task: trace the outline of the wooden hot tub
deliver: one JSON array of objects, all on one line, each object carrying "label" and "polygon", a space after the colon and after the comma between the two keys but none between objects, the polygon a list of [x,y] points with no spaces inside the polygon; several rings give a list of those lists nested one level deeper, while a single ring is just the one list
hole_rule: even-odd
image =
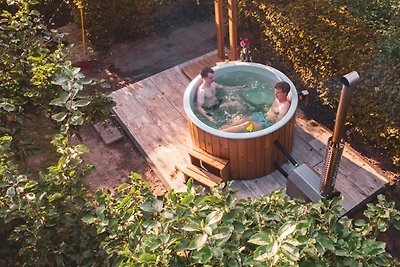
[{"label": "wooden hot tub", "polygon": [[287,160],[272,142],[277,139],[290,153],[292,148],[294,135],[295,114],[298,102],[298,96],[295,86],[285,74],[271,67],[255,63],[241,63],[230,63],[214,67],[217,77],[221,74],[227,74],[238,71],[253,72],[268,76],[277,81],[285,81],[289,83],[291,87],[292,100],[290,108],[286,115],[279,121],[270,127],[259,131],[246,133],[230,133],[215,129],[205,124],[199,120],[193,112],[192,108],[192,104],[195,100],[197,87],[201,78],[199,74],[188,86],[184,95],[184,108],[188,118],[190,132],[193,146],[201,149],[212,155],[229,160],[230,175],[230,179],[252,179],[266,175],[274,170],[273,162],[281,164]]}]

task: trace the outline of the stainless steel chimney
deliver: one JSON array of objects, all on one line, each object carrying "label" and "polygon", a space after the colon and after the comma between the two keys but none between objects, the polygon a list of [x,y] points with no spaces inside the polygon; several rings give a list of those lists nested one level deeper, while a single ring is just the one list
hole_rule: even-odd
[{"label": "stainless steel chimney", "polygon": [[352,88],[359,80],[360,76],[356,71],[352,71],[341,78],[342,90],[334,127],[333,136],[328,139],[327,149],[326,152],[324,166],[320,184],[320,194],[324,197],[329,196],[333,191],[336,179],[341,157],[343,152],[344,146],[344,142],[342,138],[344,131],[345,122],[351,99],[352,93]]}]

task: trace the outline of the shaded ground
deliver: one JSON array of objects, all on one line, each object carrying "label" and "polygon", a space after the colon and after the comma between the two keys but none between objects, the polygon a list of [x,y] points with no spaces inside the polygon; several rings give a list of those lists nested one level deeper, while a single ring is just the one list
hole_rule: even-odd
[{"label": "shaded ground", "polygon": [[92,191],[102,187],[115,187],[124,182],[129,182],[128,177],[132,171],[139,173],[142,177],[150,185],[155,195],[163,195],[166,191],[157,177],[156,177],[144,158],[140,154],[137,149],[129,139],[125,136],[120,140],[107,146],[100,137],[92,125],[85,124],[80,132],[83,141],[75,140],[77,142],[83,144],[89,148],[90,152],[82,156],[83,160],[94,165],[95,171],[87,176],[84,181],[85,186]]}]

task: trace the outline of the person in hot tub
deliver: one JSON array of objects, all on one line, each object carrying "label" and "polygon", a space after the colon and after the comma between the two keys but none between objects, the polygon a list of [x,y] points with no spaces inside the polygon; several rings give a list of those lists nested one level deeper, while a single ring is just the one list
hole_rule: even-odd
[{"label": "person in hot tub", "polygon": [[202,114],[205,118],[214,123],[216,123],[215,119],[210,116],[206,113],[205,109],[213,109],[218,108],[221,101],[216,98],[216,89],[217,87],[225,89],[237,89],[245,87],[247,85],[237,86],[227,86],[218,84],[214,80],[214,70],[209,67],[204,67],[201,72],[202,84],[198,87],[197,92],[197,108],[200,114]]},{"label": "person in hot tub", "polygon": [[290,89],[290,85],[286,82],[282,81],[275,84],[275,99],[269,110],[264,114],[260,112],[253,113],[250,117],[240,118],[235,118],[232,122],[227,125],[222,126],[220,129],[224,131],[231,132],[248,132],[260,130],[268,127],[280,120],[288,111],[290,106],[290,102],[288,96]]}]

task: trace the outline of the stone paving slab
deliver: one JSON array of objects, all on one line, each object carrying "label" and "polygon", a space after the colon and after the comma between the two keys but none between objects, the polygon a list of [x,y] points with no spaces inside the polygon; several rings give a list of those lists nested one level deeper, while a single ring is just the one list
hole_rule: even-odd
[{"label": "stone paving slab", "polygon": [[95,130],[99,133],[102,139],[106,145],[113,143],[123,138],[123,137],[122,133],[118,130],[118,128],[114,126],[111,122],[107,123],[108,122],[102,122],[100,123],[94,124],[94,126]]}]

